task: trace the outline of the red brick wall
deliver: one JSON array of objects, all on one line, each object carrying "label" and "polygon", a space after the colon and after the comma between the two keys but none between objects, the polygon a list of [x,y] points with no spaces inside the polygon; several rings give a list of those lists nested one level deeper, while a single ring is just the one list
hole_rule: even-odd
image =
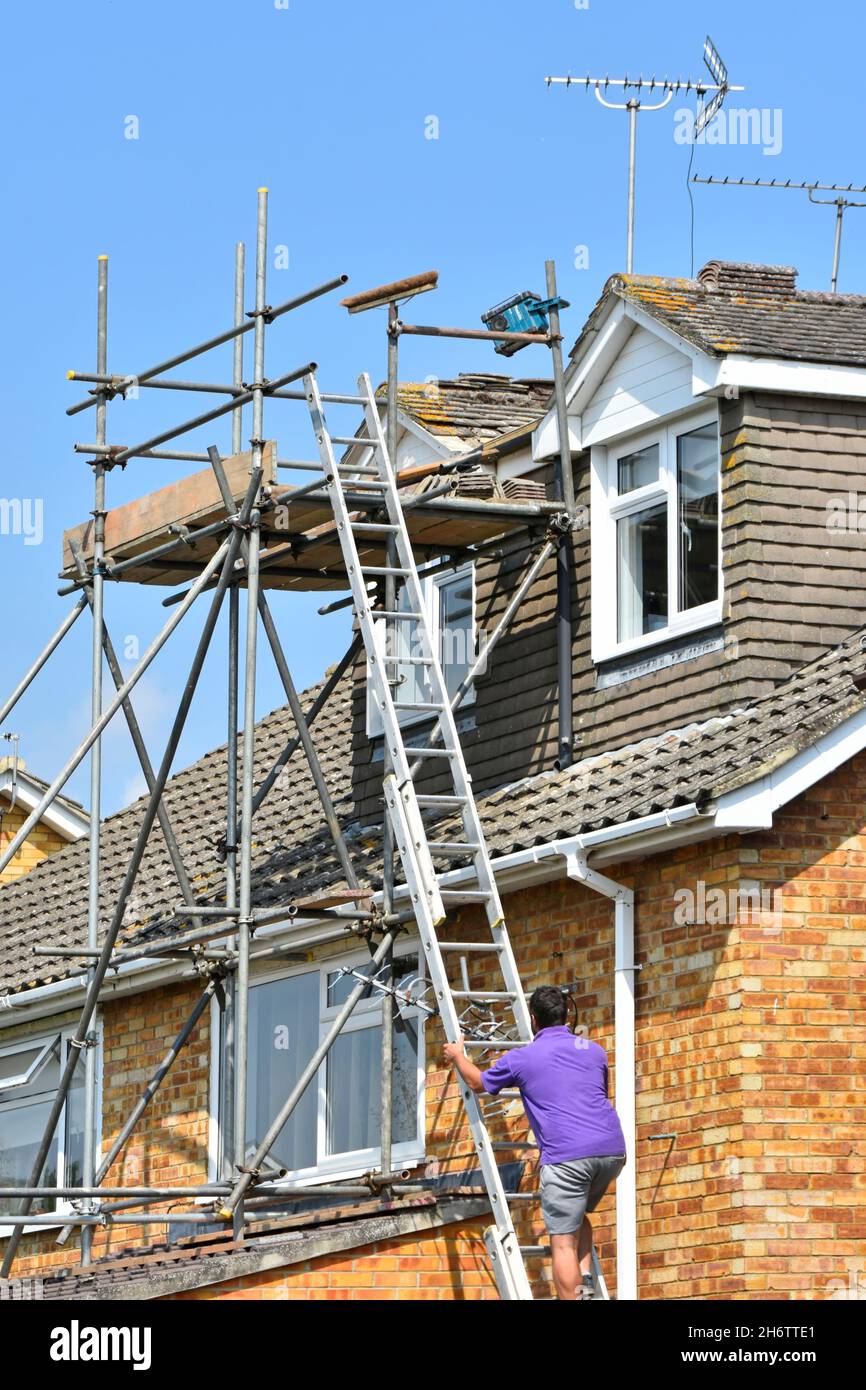
[{"label": "red brick wall", "polygon": [[[107,1186],[160,1184],[184,1186],[207,1182],[209,1039],[209,1013],[206,1009],[193,1034],[105,1181]],[[107,1151],[151,1075],[201,993],[201,985],[186,983],[107,1003],[103,1012],[103,1153]],[[76,1233],[64,1247],[56,1244],[57,1231],[28,1234],[22,1240],[13,1272],[17,1277],[79,1263],[79,1241]],[[109,1231],[99,1228],[94,1232],[93,1251],[95,1259],[123,1246],[145,1244],[165,1236],[165,1227],[116,1225]]]},{"label": "red brick wall", "polygon": [[[866,939],[866,835],[863,831],[866,759],[860,757],[781,813],[772,832],[713,841],[604,871],[635,886],[638,962],[637,1065],[639,1288],[643,1298],[819,1298],[837,1295],[866,1268],[866,1108],[864,996]],[[613,916],[611,903],[577,884],[561,881],[508,895],[506,909],[525,983],[581,981],[577,1007],[592,1036],[609,1049],[614,1077],[612,1005]],[[206,1178],[208,1023],[203,1019],[192,1046],[160,1095],[122,1167],[124,1180],[192,1182]],[[341,1290],[416,1289],[416,1295],[454,1297],[454,1259],[476,1259],[480,1222],[458,1235],[454,1228],[312,1263],[311,1297],[344,1296]],[[194,1000],[196,987],[186,985],[110,1005],[106,1012],[106,1133],[114,1132],[149,1068],[160,1056]],[[473,1163],[453,1078],[439,1065],[441,1036],[434,1026],[428,1030],[428,1155],[440,1171],[460,1171]],[[754,919],[747,911],[722,922],[676,921],[680,889],[735,889],[747,878],[781,890],[782,921]],[[74,1248],[57,1252],[50,1237],[27,1238],[17,1272],[76,1259]],[[615,1289],[613,1202],[607,1198],[596,1219],[596,1240],[608,1282]],[[303,1269],[228,1287],[233,1297],[279,1289],[300,1297]],[[381,1258],[380,1275],[413,1275],[400,1259],[434,1260],[416,1270],[437,1279],[384,1286],[373,1282]],[[478,932],[469,910],[451,934]],[[113,1245],[130,1243],[136,1233],[129,1227],[114,1236]],[[329,1271],[349,1283],[320,1283]],[[473,963],[473,983],[487,983]]]},{"label": "red brick wall", "polygon": [[498,1298],[484,1248],[483,1230],[489,1219],[468,1221],[458,1229],[452,1226],[397,1238],[338,1255],[323,1256],[283,1270],[271,1271],[176,1295],[177,1299],[386,1300],[473,1300]]}]

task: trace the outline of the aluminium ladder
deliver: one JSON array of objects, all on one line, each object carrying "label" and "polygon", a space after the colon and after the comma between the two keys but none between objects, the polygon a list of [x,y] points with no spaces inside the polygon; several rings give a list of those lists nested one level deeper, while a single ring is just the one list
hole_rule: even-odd
[{"label": "aluminium ladder", "polygon": [[[368,664],[371,694],[379,711],[391,763],[384,779],[384,797],[446,1038],[456,1043],[463,1031],[455,1000],[505,1002],[513,1014],[517,1037],[466,1040],[466,1047],[503,1048],[525,1045],[532,1040],[530,1018],[459,739],[376,402],[369,376],[363,373],[358,382],[364,408],[366,435],[348,437],[329,434],[314,372],[304,377],[304,386]],[[484,1238],[501,1298],[531,1301],[532,1291],[478,1095],[459,1078],[459,1086],[494,1219]],[[401,703],[399,708],[427,712],[433,716],[437,747],[406,750],[391,687],[389,668],[412,663],[423,667],[431,697],[427,702]],[[444,958],[449,951],[495,958],[504,988],[491,990],[457,989],[449,981]],[[490,938],[477,942],[448,941],[440,936],[450,903],[478,903],[486,914]],[[434,856],[452,858],[458,855],[471,857],[478,887],[473,891],[443,886],[435,870]],[[411,759],[435,759],[450,777],[447,795],[417,792],[410,767]],[[368,581],[390,575],[403,584],[407,605],[405,612],[398,603],[393,611],[373,610]],[[396,656],[377,640],[376,624],[384,619],[387,625],[410,622],[416,656]],[[445,841],[429,840],[423,811],[459,814],[464,837]],[[379,496],[386,523],[351,515],[343,489]],[[386,543],[386,565],[362,563],[357,543],[364,538]],[[340,464],[333,444],[369,447],[369,461],[362,464]],[[596,1278],[597,1296],[606,1297],[603,1280]],[[527,1253],[540,1253],[539,1247],[525,1247]]]}]

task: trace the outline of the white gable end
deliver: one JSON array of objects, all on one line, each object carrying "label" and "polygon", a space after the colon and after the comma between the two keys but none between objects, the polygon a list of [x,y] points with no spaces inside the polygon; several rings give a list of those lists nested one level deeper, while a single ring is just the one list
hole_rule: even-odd
[{"label": "white gable end", "polygon": [[581,443],[585,447],[648,425],[658,418],[694,405],[693,380],[693,363],[689,357],[640,324],[633,329],[617,356],[582,411]]}]

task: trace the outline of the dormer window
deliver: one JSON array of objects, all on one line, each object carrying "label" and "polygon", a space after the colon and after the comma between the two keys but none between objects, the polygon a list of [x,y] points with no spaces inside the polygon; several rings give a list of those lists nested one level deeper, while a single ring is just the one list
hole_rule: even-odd
[{"label": "dormer window", "polygon": [[[428,620],[438,639],[438,653],[449,696],[453,697],[475,658],[474,571],[472,563],[456,569],[425,575],[423,569],[419,574]],[[423,663],[424,652],[416,622],[397,622],[391,624],[395,649],[388,654],[399,658],[392,664],[397,684],[392,687],[401,725],[407,725],[430,719],[422,707],[433,700],[427,668]],[[372,698],[368,681],[368,736],[375,737],[382,734],[381,718]],[[385,620],[378,620],[376,626],[381,652],[385,654]],[[410,611],[406,590],[402,588],[398,605],[402,611]],[[474,698],[474,689],[470,688],[462,704],[471,704]]]},{"label": "dormer window", "polygon": [[718,416],[705,413],[690,420],[680,420],[629,440],[593,449],[596,505],[593,516],[593,659],[598,661],[718,622],[721,618],[719,496],[721,482]]}]

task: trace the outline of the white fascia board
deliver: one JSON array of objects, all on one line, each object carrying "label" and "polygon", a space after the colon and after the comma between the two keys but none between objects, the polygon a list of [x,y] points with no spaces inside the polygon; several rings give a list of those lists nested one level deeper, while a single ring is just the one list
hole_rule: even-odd
[{"label": "white fascia board", "polygon": [[[89,819],[84,811],[77,811],[56,800],[42,814],[41,820],[68,842],[82,838],[89,828]],[[40,802],[45,793],[45,787],[29,778],[25,771],[19,770],[17,777],[16,802],[32,812]],[[4,769],[0,774],[0,795],[11,799],[13,784],[11,769]]]},{"label": "white fascia board", "polygon": [[[565,373],[566,401],[569,423],[569,438],[572,449],[582,449],[580,415],[584,405],[606,374],[631,331],[632,325],[624,322],[624,302],[613,297],[596,331],[595,341],[586,350],[581,361],[570,363]],[[556,456],[559,446],[555,401],[534,431],[532,438],[533,458],[537,461]]]},{"label": "white fascia board", "polygon": [[[720,388],[718,378],[719,362],[631,301],[616,297],[597,332],[596,340],[567,377],[566,392],[569,415],[569,434],[573,449],[583,449],[592,441],[583,437],[582,413],[636,326],[641,326],[667,345],[691,359],[692,365],[691,399],[679,403],[675,409],[685,409],[696,399]],[[552,456],[557,452],[558,442],[555,410],[552,406],[533,434],[533,456],[537,461]]]},{"label": "white fascia board", "polygon": [[[532,458],[536,465],[558,455],[558,430],[555,410],[550,410],[531,435],[532,447]],[[582,426],[580,417],[572,414],[569,409],[568,420],[569,442],[573,453],[580,452],[582,448]]]},{"label": "white fascia board", "polygon": [[760,390],[790,394],[825,396],[853,399],[866,398],[866,369],[862,368],[730,354],[721,359],[713,361],[711,369],[706,371],[704,390],[718,394],[734,390]]},{"label": "white fascia board", "polygon": [[812,745],[757,781],[719,797],[715,814],[715,823],[719,828],[768,827],[772,825],[774,812],[798,795],[832,773],[866,747],[866,708],[843,722]]}]

